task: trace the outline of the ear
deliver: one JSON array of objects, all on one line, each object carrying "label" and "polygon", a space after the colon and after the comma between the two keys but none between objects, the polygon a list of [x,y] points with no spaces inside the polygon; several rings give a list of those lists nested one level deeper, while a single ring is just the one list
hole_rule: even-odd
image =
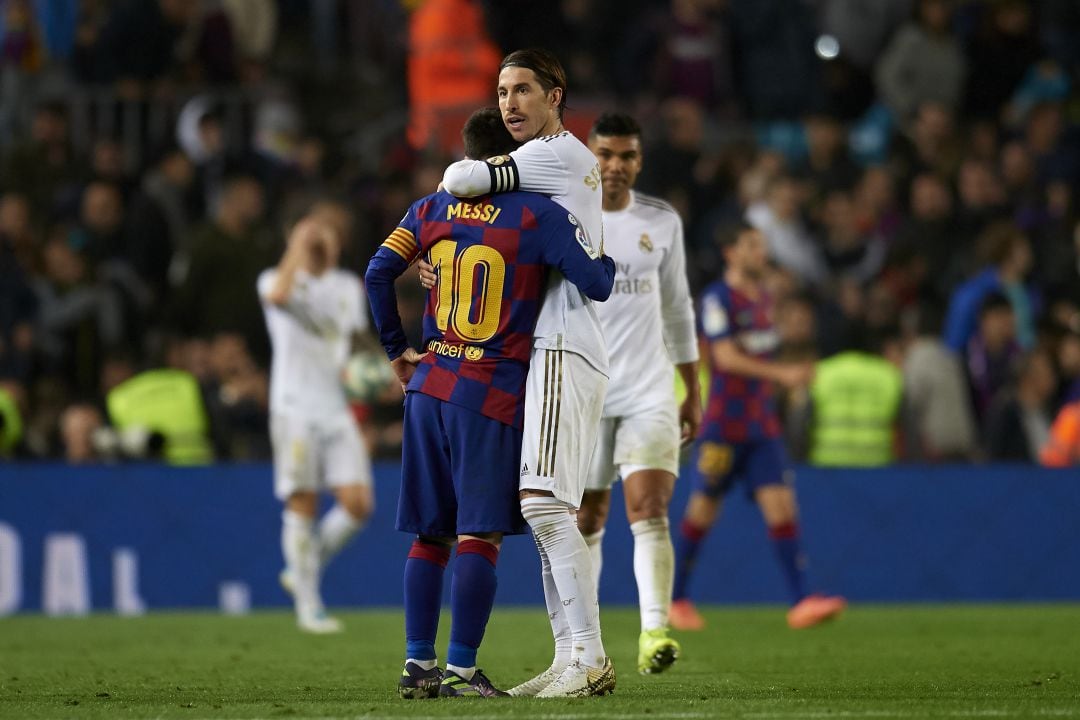
[{"label": "ear", "polygon": [[556,87],[551,90],[551,104],[553,108],[557,109],[561,103],[563,96],[564,91],[563,88]]}]

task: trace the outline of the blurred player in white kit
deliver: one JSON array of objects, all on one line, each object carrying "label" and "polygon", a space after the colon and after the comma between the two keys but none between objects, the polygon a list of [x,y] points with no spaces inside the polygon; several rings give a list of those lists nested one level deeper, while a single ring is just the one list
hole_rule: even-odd
[{"label": "blurred player in white kit", "polygon": [[[320,593],[320,577],[327,564],[362,527],[373,508],[371,463],[357,425],[348,406],[340,374],[355,342],[367,331],[368,323],[362,283],[354,273],[338,268],[343,239],[332,218],[316,210],[298,222],[289,234],[286,250],[278,265],[261,273],[257,282],[273,350],[270,387],[270,406],[275,495],[284,502],[281,539],[285,565],[280,582],[293,596],[298,626],[303,631],[321,634],[341,632],[341,622],[326,613]],[[319,493],[328,489],[337,502],[319,519]]]}]

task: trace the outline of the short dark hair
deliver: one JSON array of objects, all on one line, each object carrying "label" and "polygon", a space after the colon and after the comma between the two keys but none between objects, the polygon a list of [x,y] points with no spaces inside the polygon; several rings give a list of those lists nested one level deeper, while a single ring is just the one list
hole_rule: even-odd
[{"label": "short dark hair", "polygon": [[528,48],[514,51],[507,55],[502,61],[499,68],[500,72],[507,67],[521,67],[533,71],[539,84],[546,94],[557,87],[563,90],[558,109],[560,120],[566,107],[568,94],[566,73],[560,61],[550,52],[541,48]]},{"label": "short dark hair", "polygon": [[1027,243],[1027,237],[1020,228],[1010,222],[1002,221],[991,225],[984,231],[980,240],[986,261],[993,265],[1000,265],[1008,259],[1018,244]]},{"label": "short dark hair", "polygon": [[472,114],[466,122],[461,131],[466,157],[476,160],[484,160],[495,156],[507,154],[516,148],[517,144],[504,123],[498,107],[483,107]]},{"label": "short dark hair", "polygon": [[1014,312],[1013,306],[1009,299],[1004,293],[995,291],[986,296],[981,303],[979,311],[979,317],[981,318],[994,311],[1003,311]]},{"label": "short dark hair", "polygon": [[636,120],[628,114],[620,113],[604,113],[597,118],[589,132],[589,137],[601,136],[610,137],[627,137],[632,136],[641,137],[642,131]]},{"label": "short dark hair", "polygon": [[753,231],[756,229],[744,220],[741,220],[722,227],[716,232],[716,241],[717,245],[721,251],[727,250],[737,244],[740,237],[747,232]]}]

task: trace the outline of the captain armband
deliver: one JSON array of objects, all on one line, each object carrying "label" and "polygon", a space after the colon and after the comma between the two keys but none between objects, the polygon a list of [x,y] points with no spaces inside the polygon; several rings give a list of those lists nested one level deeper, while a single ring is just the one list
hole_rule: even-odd
[{"label": "captain armband", "polygon": [[509,155],[499,155],[487,159],[486,162],[490,175],[492,191],[498,193],[516,191],[519,187],[519,178],[515,160]]}]

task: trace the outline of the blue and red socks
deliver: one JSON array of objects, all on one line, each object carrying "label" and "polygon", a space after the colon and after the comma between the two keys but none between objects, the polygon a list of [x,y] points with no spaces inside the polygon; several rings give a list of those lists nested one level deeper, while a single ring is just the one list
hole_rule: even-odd
[{"label": "blue and red socks", "polygon": [[792,606],[798,603],[807,596],[805,576],[805,559],[801,551],[798,525],[793,521],[769,527],[768,534],[782,570]]},{"label": "blue and red socks", "polygon": [[406,640],[406,658],[434,663],[436,657],[435,644],[442,598],[443,578],[450,554],[450,548],[446,545],[416,539],[411,547],[405,564],[404,579],[404,597]]},{"label": "blue and red socks", "polygon": [[688,583],[694,568],[701,545],[709,529],[700,527],[685,519],[680,524],[679,532],[674,536],[675,569],[672,600],[680,600],[688,597]]},{"label": "blue and red socks", "polygon": [[499,548],[491,543],[470,538],[459,543],[454,567],[451,591],[452,626],[446,666],[469,680],[476,663],[476,655],[484,635],[494,602],[497,584],[496,569]]}]

